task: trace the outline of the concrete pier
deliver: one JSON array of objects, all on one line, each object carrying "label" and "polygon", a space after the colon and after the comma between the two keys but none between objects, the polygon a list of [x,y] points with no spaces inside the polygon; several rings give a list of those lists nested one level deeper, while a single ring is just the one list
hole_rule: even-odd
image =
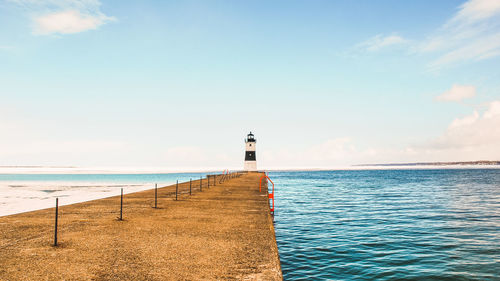
[{"label": "concrete pier", "polygon": [[259,193],[259,179],[262,173],[249,173],[219,183],[220,175],[217,179],[217,185],[208,187],[206,178],[203,179],[203,188],[201,192],[199,179],[192,182],[192,195],[188,195],[190,182],[178,184],[179,193],[177,200],[175,195],[176,185],[157,189],[158,208],[154,208],[155,200],[155,189],[124,195],[122,221],[118,220],[120,212],[120,196],[59,207],[58,247],[53,247],[55,208],[8,216],[0,218],[0,280],[223,280],[227,279],[248,280],[282,280],[282,276],[272,220],[265,191]]}]

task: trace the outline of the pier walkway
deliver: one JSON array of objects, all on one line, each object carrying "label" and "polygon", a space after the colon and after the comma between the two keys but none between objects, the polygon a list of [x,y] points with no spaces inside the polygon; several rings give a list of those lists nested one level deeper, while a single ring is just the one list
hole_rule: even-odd
[{"label": "pier walkway", "polygon": [[272,219],[269,213],[268,199],[264,190],[259,194],[259,179],[262,173],[249,173],[227,180],[213,187],[213,176],[209,189],[205,177],[202,192],[199,180],[192,182],[192,195],[189,195],[189,182],[179,184],[180,195],[175,201],[175,185],[158,189],[158,208],[154,208],[154,189],[125,195],[123,207],[123,221],[118,220],[120,209],[120,196],[59,207],[58,247],[54,247],[54,208],[0,217],[0,280],[281,280],[282,278]]}]

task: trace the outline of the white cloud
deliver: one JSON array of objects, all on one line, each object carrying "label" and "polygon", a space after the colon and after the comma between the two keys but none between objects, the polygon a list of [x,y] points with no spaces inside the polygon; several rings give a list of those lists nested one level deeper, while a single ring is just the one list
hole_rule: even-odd
[{"label": "white cloud", "polygon": [[456,22],[463,23],[472,23],[481,20],[489,18],[499,13],[500,13],[500,1],[494,0],[471,0],[461,5],[460,10],[450,21],[450,23]]},{"label": "white cloud", "polygon": [[57,33],[62,34],[67,34],[83,32],[84,31],[96,29],[103,24],[112,19],[102,14],[94,15],[83,14],[79,11],[75,10],[70,10],[68,11],[64,11],[52,13],[34,18],[34,33],[42,35]]},{"label": "white cloud", "polygon": [[31,16],[33,27],[33,33],[38,35],[61,34],[72,34],[90,30],[94,30],[107,23],[116,19],[106,15],[100,9],[101,3],[97,0],[48,0],[44,1],[30,0],[9,0],[28,12]]},{"label": "white cloud", "polygon": [[449,129],[453,129],[471,125],[472,124],[473,124],[479,120],[480,116],[478,112],[479,111],[475,111],[470,115],[466,116],[462,118],[458,118],[454,119],[452,123],[449,125]]},{"label": "white cloud", "polygon": [[383,48],[385,48],[391,46],[399,45],[407,43],[408,41],[400,36],[394,34],[386,36],[379,34],[357,45],[357,48],[363,49],[369,51],[377,51]]},{"label": "white cloud", "polygon": [[412,148],[423,156],[431,158],[451,161],[460,160],[495,160],[500,159],[500,149],[498,145],[500,142],[500,100],[488,103],[486,110],[482,114],[476,110],[469,115],[453,120],[444,133],[435,139],[420,146]]},{"label": "white cloud", "polygon": [[435,70],[445,66],[467,61],[478,61],[494,57],[500,55],[500,32],[498,33],[482,37],[480,36],[472,40],[465,42],[461,45],[457,44],[457,47],[449,50],[430,63],[429,66],[431,70]]},{"label": "white cloud", "polygon": [[443,93],[435,98],[435,100],[440,101],[461,101],[468,98],[474,97],[476,94],[476,90],[474,86],[458,85],[453,85],[451,89]]},{"label": "white cloud", "polygon": [[484,113],[483,118],[489,120],[489,119],[493,119],[499,116],[500,116],[500,101],[494,101],[490,103],[489,102],[489,107],[487,111]]},{"label": "white cloud", "polygon": [[459,7],[458,12],[450,19],[434,34],[421,43],[416,50],[421,53],[428,53],[433,52],[438,53],[438,57],[428,65],[431,70],[436,70],[446,66],[469,61],[477,61],[498,56],[500,55],[500,1],[484,0],[470,0]]},{"label": "white cloud", "polygon": [[[344,167],[348,165],[366,163],[399,163],[445,161],[500,160],[500,100],[487,103],[485,108],[473,110],[470,114],[453,119],[443,133],[428,141],[414,140],[415,145],[390,145],[366,148],[360,148],[350,137],[344,137],[332,139],[305,148],[289,147],[262,152],[262,163],[269,167],[288,168],[298,168],[302,167],[317,168],[327,168]],[[443,94],[453,101],[466,96],[471,96],[475,91],[474,87],[468,86],[455,86],[449,92],[453,94]]]}]

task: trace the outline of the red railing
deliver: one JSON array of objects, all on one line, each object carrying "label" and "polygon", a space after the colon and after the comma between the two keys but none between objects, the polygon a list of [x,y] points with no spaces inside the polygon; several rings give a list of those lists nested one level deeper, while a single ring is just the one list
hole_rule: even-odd
[{"label": "red railing", "polygon": [[264,179],[269,180],[272,184],[272,191],[270,194],[268,189],[268,199],[271,200],[272,206],[270,203],[270,211],[272,215],[274,215],[274,211],[275,207],[274,202],[274,184],[272,180],[264,173],[265,174],[261,176],[259,184],[259,192],[262,192],[262,180]]}]

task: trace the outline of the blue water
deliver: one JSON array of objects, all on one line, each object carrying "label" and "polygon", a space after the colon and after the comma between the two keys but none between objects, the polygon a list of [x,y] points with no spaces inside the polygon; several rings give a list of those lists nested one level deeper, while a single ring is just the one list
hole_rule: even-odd
[{"label": "blue water", "polygon": [[304,172],[273,172],[269,174],[276,185],[276,199],[275,230],[283,272],[285,280],[500,280],[500,170],[486,169],[467,170],[395,170]]}]

